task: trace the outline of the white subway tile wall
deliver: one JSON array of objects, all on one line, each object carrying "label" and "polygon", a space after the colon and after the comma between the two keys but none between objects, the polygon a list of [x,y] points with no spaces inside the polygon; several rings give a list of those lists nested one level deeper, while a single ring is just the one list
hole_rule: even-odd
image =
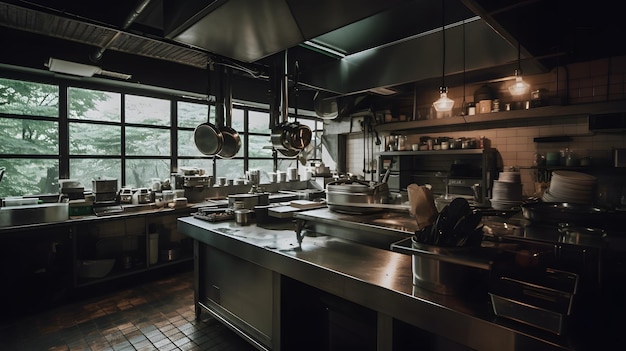
[{"label": "white subway tile wall", "polygon": [[[511,128],[507,127],[461,132],[448,132],[427,134],[431,137],[447,136],[456,138],[460,137],[477,138],[484,135],[489,141],[491,147],[497,149],[501,157],[501,162],[500,166],[504,169],[515,168],[520,170],[522,178],[524,196],[532,196],[535,192],[535,179],[533,169],[531,169],[536,154],[563,150],[567,148],[579,158],[586,157],[593,159],[609,159],[613,148],[626,148],[626,133],[605,133],[593,135],[588,130],[586,118],[584,120],[569,124],[541,126],[515,127]],[[360,135],[351,135],[348,140],[347,172],[357,175],[363,175],[363,161],[366,157],[363,147],[363,141]],[[561,135],[573,135],[572,141],[566,142],[534,143],[533,138],[543,136],[559,136]],[[408,135],[408,144],[417,143],[421,134]],[[376,148],[375,153],[382,151],[382,148]]]},{"label": "white subway tile wall", "polygon": [[[486,137],[490,142],[491,147],[497,149],[501,157],[501,167],[505,169],[513,167],[521,170],[524,196],[531,196],[535,194],[535,172],[531,167],[537,154],[568,149],[578,157],[590,157],[593,165],[593,159],[609,160],[613,148],[626,148],[626,133],[610,133],[594,134],[589,131],[587,117],[574,116],[568,119],[561,117],[541,121],[541,125],[519,122],[506,122],[492,124],[489,129],[465,131],[445,131],[426,134],[431,137],[445,136],[457,138],[462,137]],[[566,70],[562,68],[542,75],[528,77],[535,88],[543,88],[550,92],[565,91],[568,84],[568,104],[586,103],[626,99],[626,57],[611,58],[569,65]],[[362,135],[352,134],[348,136],[347,149],[347,172],[363,176],[363,162],[367,155],[364,150]],[[565,142],[535,143],[534,137],[559,136],[572,136],[573,141]],[[451,88],[449,95],[457,101],[463,101],[462,87]],[[407,145],[419,142],[421,134],[408,135]],[[374,146],[374,153],[383,151],[381,146]],[[466,96],[467,101],[473,101],[473,96]],[[466,89],[470,93],[474,88]]]}]

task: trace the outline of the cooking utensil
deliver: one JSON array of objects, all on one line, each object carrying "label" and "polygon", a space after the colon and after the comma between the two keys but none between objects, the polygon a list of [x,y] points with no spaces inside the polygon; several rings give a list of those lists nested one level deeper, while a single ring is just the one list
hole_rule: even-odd
[{"label": "cooking utensil", "polygon": [[525,218],[533,222],[546,223],[566,223],[580,225],[578,226],[604,227],[613,223],[618,223],[620,218],[625,220],[626,216],[614,213],[610,213],[605,209],[589,205],[563,202],[534,202],[532,203],[525,203],[521,205],[522,213]]},{"label": "cooking utensil", "polygon": [[[223,134],[214,124],[210,123],[210,109],[207,123],[203,123],[196,127],[194,131],[194,141],[197,148],[202,154],[209,156],[214,156],[221,151],[223,144]],[[207,78],[207,96],[211,96],[210,81],[210,70],[207,70],[208,73]]]},{"label": "cooking utensil", "polygon": [[360,214],[380,211],[384,209],[379,206],[370,206],[373,205],[387,204],[389,201],[389,189],[387,183],[368,182],[352,179],[341,179],[328,183],[326,189],[326,196],[329,209],[333,211],[349,213],[358,213]]},{"label": "cooking utensil", "polygon": [[222,71],[222,78],[220,82],[222,94],[218,113],[216,117],[218,127],[223,136],[222,149],[216,154],[222,158],[232,158],[238,153],[241,147],[241,138],[237,131],[231,127],[232,123],[232,91],[231,82],[232,70],[226,66],[225,71]]}]

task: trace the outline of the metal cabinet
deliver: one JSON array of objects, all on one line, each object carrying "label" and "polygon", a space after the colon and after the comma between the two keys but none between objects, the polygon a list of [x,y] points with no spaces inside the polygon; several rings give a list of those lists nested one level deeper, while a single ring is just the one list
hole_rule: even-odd
[{"label": "metal cabinet", "polygon": [[198,316],[203,310],[218,319],[260,350],[279,350],[279,344],[277,328],[278,322],[280,276],[275,272],[210,246],[194,240],[194,249],[196,253],[196,312]]}]

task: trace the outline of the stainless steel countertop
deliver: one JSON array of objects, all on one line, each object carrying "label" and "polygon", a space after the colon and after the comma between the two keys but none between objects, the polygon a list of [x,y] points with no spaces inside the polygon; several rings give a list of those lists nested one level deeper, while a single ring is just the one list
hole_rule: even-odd
[{"label": "stainless steel countertop", "polygon": [[560,337],[494,317],[487,295],[477,298],[473,296],[452,296],[442,295],[415,287],[412,282],[412,256],[367,246],[336,237],[323,235],[306,237],[299,246],[295,232],[295,224],[290,222],[268,227],[254,225],[240,226],[230,221],[214,223],[190,217],[183,217],[178,220],[179,231],[197,240],[279,273],[335,295],[477,350],[519,350],[523,349],[560,350],[576,350],[575,335]]}]

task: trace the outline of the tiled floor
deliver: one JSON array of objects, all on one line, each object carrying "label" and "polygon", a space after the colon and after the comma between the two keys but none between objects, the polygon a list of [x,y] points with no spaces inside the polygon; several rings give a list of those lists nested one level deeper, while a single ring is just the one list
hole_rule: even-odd
[{"label": "tiled floor", "polygon": [[136,350],[222,350],[250,351],[256,349],[215,319],[203,315],[203,321],[196,321],[193,306],[193,273],[187,271],[172,274],[160,279],[129,286],[115,292],[73,302],[33,315],[25,316],[8,325],[0,326],[0,350],[47,350],[51,351],[66,350],[96,351],[105,350],[125,351]]}]

